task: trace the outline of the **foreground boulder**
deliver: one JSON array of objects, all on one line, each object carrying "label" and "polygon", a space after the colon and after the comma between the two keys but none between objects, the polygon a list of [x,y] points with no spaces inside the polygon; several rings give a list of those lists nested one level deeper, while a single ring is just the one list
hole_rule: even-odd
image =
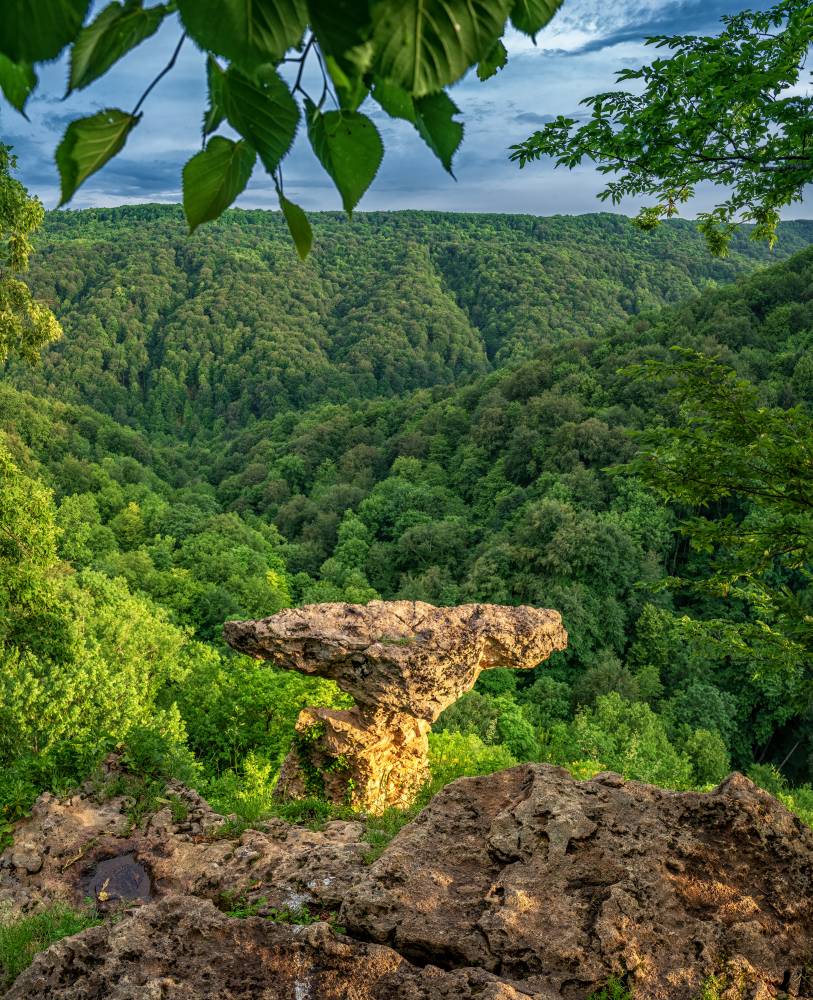
[{"label": "foreground boulder", "polygon": [[710,976],[718,976],[720,993],[728,998],[813,997],[813,833],[773,798],[736,773],[711,793],[673,793],[606,774],[586,782],[577,782],[564,770],[544,765],[525,765],[488,776],[458,780],[439,793],[348,892],[339,917],[351,935],[390,945],[412,961],[436,963],[448,968],[475,966],[495,972],[534,995],[583,999],[613,976],[625,976],[637,1000],[695,1000]]},{"label": "foreground boulder", "polygon": [[[168,803],[135,827],[128,814],[130,802],[125,796],[107,797],[104,783],[90,782],[65,800],[43,792],[35,804],[29,817],[16,824],[14,844],[0,855],[0,907],[27,913],[59,900],[74,905],[91,896],[102,911],[175,894],[193,895],[225,903],[228,899],[249,907],[262,900],[261,910],[299,910],[304,907],[314,914],[336,911],[349,888],[365,869],[364,858],[369,849],[361,822],[333,821],[318,831],[276,820],[265,823],[262,831],[248,830],[229,838],[226,818],[214,812],[200,795],[178,783],[171,783],[164,798]],[[114,782],[120,771],[115,757],[106,763],[107,783]]]},{"label": "foreground boulder", "polygon": [[284,764],[277,790],[282,797],[300,798],[317,795],[375,813],[392,806],[408,806],[428,777],[428,731],[433,721],[475,683],[481,671],[498,667],[531,669],[568,644],[559,612],[544,609],[476,604],[445,608],[412,601],[373,602],[367,605],[329,603],[284,610],[265,620],[225,623],[224,634],[231,647],[257,658],[271,659],[280,667],[333,680],[356,701],[356,707],[345,711],[308,707],[299,716],[294,747]]},{"label": "foreground boulder", "polygon": [[127,819],[127,800],[96,797],[91,788],[64,800],[42,795],[30,818],[16,825],[15,844],[0,857],[0,904],[29,910],[58,897],[79,904],[92,883],[107,887],[97,895],[106,923],[53,945],[15,982],[7,1000],[372,1000],[585,1000],[614,977],[623,978],[637,1000],[777,1000],[813,998],[813,835],[777,801],[737,774],[711,793],[672,793],[607,774],[583,783],[551,765],[524,765],[496,774],[452,782],[392,841],[377,862],[366,865],[362,823],[336,821],[318,832],[276,821],[230,838],[219,817],[195,793],[176,785],[170,791],[172,802],[134,829]]},{"label": "foreground boulder", "polygon": [[529,996],[482,970],[445,971],[434,967],[416,967],[389,948],[355,941],[334,933],[325,922],[303,927],[277,924],[259,917],[233,919],[218,911],[210,902],[188,897],[173,896],[148,905],[126,920],[96,927],[59,942],[35,958],[33,965],[18,978],[5,1000],[259,1000],[475,1000],[523,1000]]}]

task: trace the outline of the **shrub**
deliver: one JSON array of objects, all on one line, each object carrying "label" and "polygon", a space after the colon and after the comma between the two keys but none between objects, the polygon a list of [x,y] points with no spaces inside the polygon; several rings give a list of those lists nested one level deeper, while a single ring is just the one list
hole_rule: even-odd
[{"label": "shrub", "polygon": [[501,745],[487,745],[474,734],[465,734],[447,731],[439,733],[433,733],[429,735],[430,753],[431,787],[433,794],[450,782],[462,776],[484,775],[516,765],[517,761],[506,747]]},{"label": "shrub", "polygon": [[693,780],[692,764],[686,754],[679,752],[669,741],[662,721],[645,702],[627,702],[617,692],[598,697],[594,709],[582,708],[570,725],[557,724],[552,729],[546,752],[552,761],[567,766],[573,760],[601,760],[608,769],[630,778],[677,789],[692,788]]},{"label": "shrub", "polygon": [[730,770],[730,758],[723,737],[715,730],[698,728],[688,738],[685,743],[685,750],[691,762],[695,783],[699,786],[716,785],[726,777]]}]

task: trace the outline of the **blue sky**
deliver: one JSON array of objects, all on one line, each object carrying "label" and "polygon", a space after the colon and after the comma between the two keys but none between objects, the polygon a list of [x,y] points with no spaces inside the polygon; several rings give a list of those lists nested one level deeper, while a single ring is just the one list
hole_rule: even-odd
[{"label": "blue sky", "polygon": [[[579,102],[590,94],[613,87],[615,71],[647,61],[653,53],[642,41],[647,35],[661,33],[712,33],[722,14],[743,8],[743,3],[728,0],[568,0],[534,45],[518,32],[508,35],[509,63],[496,77],[482,84],[472,72],[452,90],[463,115],[467,133],[455,163],[456,182],[449,178],[409,125],[391,120],[369,100],[363,109],[375,119],[388,148],[382,168],[359,208],[368,210],[413,208],[480,212],[577,213],[605,209],[595,198],[603,179],[589,166],[570,172],[540,163],[521,171],[508,160],[507,147],[528,135],[547,115],[578,113]],[[121,155],[84,185],[71,203],[72,207],[104,206],[147,201],[180,201],[180,168],[199,147],[199,125],[206,98],[202,55],[187,41],[176,66],[147,99],[144,116]],[[107,106],[131,107],[147,83],[167,60],[181,32],[174,18],[156,36],[119,63],[107,77],[66,101],[60,101],[67,73],[64,61],[44,67],[38,93],[29,103],[30,125],[4,104],[0,113],[0,138],[16,147],[23,181],[51,208],[58,202],[58,181],[52,153],[68,120]],[[301,135],[284,167],[286,193],[307,209],[338,209],[341,201]],[[239,204],[248,207],[277,207],[273,186],[258,166]],[[712,204],[712,191],[701,191],[686,215]],[[803,217],[811,212],[804,203],[790,210],[786,217]],[[616,209],[634,214],[640,205],[631,202]]]}]

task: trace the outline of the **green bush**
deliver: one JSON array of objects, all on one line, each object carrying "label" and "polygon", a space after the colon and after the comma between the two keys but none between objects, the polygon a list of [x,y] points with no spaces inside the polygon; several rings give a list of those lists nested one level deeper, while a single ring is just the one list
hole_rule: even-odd
[{"label": "green bush", "polygon": [[204,783],[201,789],[214,809],[224,815],[236,814],[240,821],[248,825],[254,824],[274,813],[277,805],[273,799],[273,792],[278,776],[278,769],[266,758],[249,751],[238,770],[230,770]]},{"label": "green bush", "polygon": [[617,692],[597,697],[594,709],[581,708],[571,724],[554,727],[546,748],[548,759],[565,766],[571,761],[588,759],[602,761],[606,768],[630,778],[676,789],[690,788],[693,784],[693,771],[689,758],[670,743],[662,720],[646,703],[625,701]]},{"label": "green bush", "polygon": [[431,788],[433,793],[439,790],[451,781],[463,776],[483,775],[517,765],[518,761],[505,746],[497,745],[487,745],[475,735],[448,731],[439,733],[431,733],[429,737],[430,754]]},{"label": "green bush", "polygon": [[780,800],[789,810],[795,814],[807,825],[813,827],[813,788],[809,783],[795,787],[790,787],[786,779],[773,765],[755,764],[747,772],[748,776],[758,785]]},{"label": "green bush", "polygon": [[188,732],[190,746],[198,757],[216,772],[237,768],[247,754],[255,753],[279,766],[290,748],[296,720],[300,711],[308,705],[341,708],[352,706],[352,700],[330,681],[302,676],[244,656],[225,656],[210,647],[194,660],[181,682],[166,689],[162,698],[177,705]]},{"label": "green bush", "polygon": [[685,751],[691,761],[694,783],[701,787],[719,784],[730,771],[730,758],[723,737],[715,730],[697,728],[687,739],[684,745]]}]

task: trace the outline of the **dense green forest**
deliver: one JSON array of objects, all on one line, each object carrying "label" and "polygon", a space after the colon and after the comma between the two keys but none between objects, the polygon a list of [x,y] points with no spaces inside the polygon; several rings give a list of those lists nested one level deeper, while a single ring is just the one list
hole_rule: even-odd
[{"label": "dense green forest", "polygon": [[[40,237],[29,283],[60,317],[65,333],[34,369],[10,361],[0,384],[0,798],[7,822],[26,809],[39,788],[69,786],[118,743],[156,780],[175,772],[205,791],[217,806],[251,821],[271,808],[270,791],[299,707],[342,702],[336,689],[230,654],[219,632],[227,618],[265,615],[293,603],[399,597],[448,604],[476,601],[536,604],[562,611],[571,647],[529,675],[494,670],[442,716],[431,739],[435,782],[528,759],[565,763],[582,776],[605,768],[673,788],[705,787],[740,767],[813,817],[810,644],[787,625],[788,611],[737,589],[694,586],[716,577],[734,535],[709,537],[708,525],[751,525],[760,501],[730,493],[702,507],[690,495],[669,501],[636,455],[687,417],[674,393],[674,345],[718,359],[753,388],[736,391],[781,423],[789,411],[812,442],[807,406],[813,405],[813,248],[813,223],[783,224],[771,267],[765,249],[737,235],[728,259],[714,260],[691,225],[675,222],[644,235],[616,215],[540,218],[409,213],[316,217],[316,249],[307,264],[295,265],[280,219],[264,212],[233,212],[188,240],[176,208],[140,207],[49,215]],[[758,578],[808,609],[812,592],[804,558],[788,564],[778,551]],[[809,553],[810,514],[767,508],[763,518],[792,525]],[[753,637],[754,629],[787,638],[774,658]],[[630,366],[665,362],[659,377],[636,377]],[[680,525],[694,514],[707,526],[689,536]]]},{"label": "dense green forest", "polygon": [[676,221],[644,235],[625,218],[608,214],[549,218],[408,212],[359,214],[351,224],[340,214],[315,215],[316,248],[306,264],[292,255],[288,233],[278,213],[234,211],[188,238],[181,210],[160,205],[50,214],[38,236],[29,279],[35,295],[55,309],[67,334],[46,356],[39,372],[17,367],[13,383],[54,399],[85,403],[125,424],[175,439],[242,428],[257,420],[330,401],[400,395],[419,388],[454,383],[532,356],[539,348],[580,336],[602,337],[610,323],[661,305],[681,301],[710,285],[727,282],[761,264],[786,256],[813,242],[813,223],[786,223],[774,253],[740,233],[725,260],[711,257],[693,225]]}]

